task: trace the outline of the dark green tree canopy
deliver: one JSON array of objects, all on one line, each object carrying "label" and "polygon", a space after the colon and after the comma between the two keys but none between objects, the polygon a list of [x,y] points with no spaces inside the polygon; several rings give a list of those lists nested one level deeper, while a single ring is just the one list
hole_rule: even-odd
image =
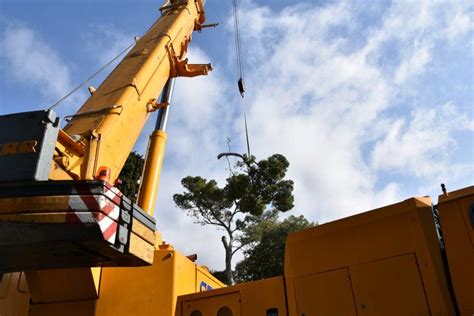
[{"label": "dark green tree canopy", "polygon": [[253,241],[253,246],[247,248],[244,252],[245,259],[237,264],[234,275],[237,282],[244,282],[263,279],[284,274],[284,258],[286,241],[288,234],[308,228],[314,225],[301,215],[296,217],[292,215],[280,222],[276,213],[268,212],[264,219],[254,222],[245,229],[244,234],[248,241]]},{"label": "dark green tree canopy", "polygon": [[[194,177],[190,176],[183,178],[181,182],[186,191],[181,194],[174,194],[174,200],[178,207],[189,212],[191,216],[202,218],[197,220],[203,224],[222,224],[218,220],[227,221],[233,219],[234,212],[226,211],[234,207],[236,213],[240,213],[258,216],[268,207],[278,211],[285,212],[293,208],[294,199],[292,194],[293,188],[293,181],[284,179],[289,163],[283,155],[276,154],[255,164],[255,157],[248,158],[244,155],[245,161],[237,163],[238,173],[234,173],[226,179],[226,185],[220,189],[215,180],[207,180],[198,176]],[[213,223],[209,222],[212,217]]]},{"label": "dark green tree canopy", "polygon": [[127,160],[119,175],[119,179],[123,182],[117,186],[120,191],[134,202],[136,202],[136,200],[139,188],[139,181],[142,175],[144,164],[144,157],[136,152],[131,152],[127,159]]},{"label": "dark green tree canopy", "polygon": [[181,182],[185,190],[184,192],[173,196],[176,205],[202,225],[215,225],[227,232],[227,236],[221,237],[226,253],[226,269],[229,284],[233,283],[231,265],[232,255],[247,244],[247,240],[242,238],[241,231],[246,228],[248,223],[255,220],[267,210],[275,212],[285,212],[293,208],[294,198],[292,194],[293,188],[293,181],[285,179],[289,163],[283,155],[275,154],[268,158],[257,162],[254,156],[249,157],[244,154],[243,160],[238,162],[232,170],[223,187],[219,187],[215,180],[208,180],[198,176],[190,176],[183,178]]}]

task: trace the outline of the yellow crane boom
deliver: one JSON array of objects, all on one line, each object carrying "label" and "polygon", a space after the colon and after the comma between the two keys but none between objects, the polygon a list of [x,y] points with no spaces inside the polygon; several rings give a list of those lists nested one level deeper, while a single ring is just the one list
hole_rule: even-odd
[{"label": "yellow crane boom", "polygon": [[[68,124],[61,130],[55,113],[51,110],[12,114],[0,117],[0,312],[1,316],[22,315],[145,315],[153,313],[172,316],[178,295],[224,286],[206,270],[194,262],[196,256],[186,257],[161,240],[159,233],[155,231],[155,220],[152,216],[166,141],[165,121],[174,78],[207,75],[212,68],[210,64],[189,64],[186,55],[193,31],[204,28],[205,14],[202,0],[169,0],[160,8],[161,16],[145,34],[97,89],[90,89],[91,96],[76,114],[67,117]],[[159,123],[150,138],[138,205],[132,202],[113,186],[150,113],[159,110]],[[162,97],[161,103],[156,100],[161,91]],[[128,291],[133,291],[133,295],[122,296]],[[135,267],[130,269],[103,267]]]},{"label": "yellow crane boom", "polygon": [[[168,0],[161,9],[162,16],[136,44],[98,89],[90,89],[92,95],[76,114],[72,115],[64,129],[60,129],[58,119],[53,111],[39,111],[0,116],[0,316],[43,316],[47,315],[98,316],[154,315],[167,316],[238,316],[393,315],[474,315],[474,186],[447,193],[445,187],[435,207],[429,197],[414,198],[291,234],[286,242],[284,274],[274,278],[224,287],[206,268],[195,264],[196,255],[185,256],[160,239],[152,216],[166,140],[166,119],[175,77],[206,75],[211,69],[210,64],[190,65],[185,57],[192,32],[203,28],[205,18],[202,0]],[[133,203],[113,185],[149,114],[160,110],[156,127],[150,137],[138,204]],[[162,98],[158,103],[155,98],[161,90]]]},{"label": "yellow crane boom", "polygon": [[[112,183],[116,180],[150,113],[166,105],[157,103],[156,99],[169,78],[180,76],[190,77],[207,74],[212,69],[210,64],[204,65],[189,65],[185,58],[189,42],[191,41],[193,30],[201,28],[204,21],[204,12],[201,0],[195,1],[175,0],[161,8],[162,16],[146,33],[100,86],[94,92],[78,112],[70,117],[68,123],[60,134],[54,160],[58,167],[53,169],[50,179],[65,178],[64,171],[73,179],[96,179],[99,171],[107,167],[109,179]],[[74,143],[83,150],[73,151],[68,144]]]}]

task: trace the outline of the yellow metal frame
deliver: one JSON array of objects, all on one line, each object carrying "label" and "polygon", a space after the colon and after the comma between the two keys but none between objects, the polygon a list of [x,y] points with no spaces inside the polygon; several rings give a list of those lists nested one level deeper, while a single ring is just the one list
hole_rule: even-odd
[{"label": "yellow metal frame", "polygon": [[440,222],[446,249],[447,261],[449,265],[449,270],[452,281],[453,288],[461,315],[474,315],[474,211],[474,185],[439,197],[439,208]]},{"label": "yellow metal frame", "polygon": [[140,189],[138,200],[138,205],[143,209],[153,216],[158,189],[165,149],[167,137],[166,131],[156,130],[150,135],[146,159]]},{"label": "yellow metal frame", "polygon": [[[162,16],[146,33],[80,109],[70,120],[64,129],[59,132],[49,178],[55,180],[96,179],[99,170],[106,168],[108,172],[108,181],[114,184],[152,109],[148,106],[160,92],[170,77],[181,76],[190,77],[207,74],[212,68],[210,64],[188,65],[185,57],[192,32],[196,29],[200,30],[205,18],[202,0],[172,0],[161,8]],[[8,287],[4,298],[0,299],[0,311],[2,315],[14,310],[14,315],[106,315],[118,305],[116,315],[144,314],[138,311],[148,311],[153,314],[160,310],[166,315],[173,315],[177,295],[200,290],[196,282],[203,280],[215,287],[224,286],[207,271],[172,249],[156,250],[158,257],[165,252],[171,260],[155,260],[150,268],[119,269],[84,268],[29,272],[25,274],[9,274],[9,278],[23,277],[22,282],[28,281],[29,292],[19,293],[17,288]],[[140,203],[149,213],[153,212],[167,135],[160,130],[152,135],[149,156]],[[148,236],[138,223],[133,223],[133,231],[142,237],[131,240],[130,250],[151,258],[143,246],[144,240],[154,240],[154,236]],[[130,297],[142,298],[142,307],[123,305],[129,302],[122,295],[131,288],[138,291],[129,292]],[[4,214],[5,220],[28,220],[29,214]],[[43,217],[44,222],[61,221],[61,214],[51,214]],[[107,300],[115,294],[114,289],[121,293],[118,300]],[[107,286],[125,279],[127,281],[111,288]],[[153,295],[157,293],[164,294],[158,299]],[[52,206],[50,201],[44,205]],[[131,239],[135,238],[135,234],[131,234]]]},{"label": "yellow metal frame", "polygon": [[228,308],[234,316],[242,316],[267,315],[267,311],[277,310],[279,315],[287,315],[287,308],[285,294],[285,287],[283,277],[276,277],[258,281],[239,284],[229,287],[217,289],[209,292],[204,292],[180,296],[177,303],[175,316],[191,316],[192,311],[200,311],[204,316],[213,315],[217,315],[220,309]]},{"label": "yellow metal frame", "polygon": [[[290,235],[286,244],[284,277],[240,284],[226,288],[204,293],[190,294],[179,298],[176,316],[190,316],[195,309],[206,315],[216,315],[218,308],[228,306],[233,314],[245,316],[262,315],[273,305],[278,308],[278,315],[301,316],[307,315],[455,315],[455,310],[450,295],[434,223],[430,198],[412,198],[402,202],[311,228]],[[464,294],[472,296],[473,291],[464,290]],[[466,281],[464,285],[472,287],[472,282]],[[469,262],[462,268],[467,269]]]},{"label": "yellow metal frame", "polygon": [[[290,315],[300,315],[303,311],[298,307],[300,303],[295,288],[295,282],[300,277],[327,273],[339,269],[345,269],[351,281],[348,285],[354,300],[353,313],[358,315],[371,314],[423,314],[427,307],[432,314],[443,315],[454,315],[454,308],[450,297],[444,272],[441,254],[433,218],[430,198],[412,198],[399,203],[318,226],[290,235],[287,241],[285,257],[285,277],[287,286]],[[363,293],[376,284],[377,292],[392,298],[392,303],[403,302],[397,305],[375,305]],[[413,294],[427,302],[411,301],[412,297],[403,295],[422,283],[421,291]],[[331,306],[338,306],[339,297],[328,296],[325,302]],[[397,258],[398,265],[407,267],[400,270],[389,261],[384,260]],[[374,273],[362,274],[364,270],[360,270],[362,266],[372,267]],[[381,277],[374,271],[378,269],[386,269],[386,274]],[[363,283],[354,284],[356,276],[362,277]],[[414,283],[414,275],[419,279],[420,283]],[[307,290],[312,289],[309,282]]]},{"label": "yellow metal frame", "polygon": [[71,116],[70,121],[59,135],[54,159],[55,163],[50,175],[51,179],[64,179],[66,173],[71,179],[94,179],[101,167],[109,168],[111,184],[116,180],[150,113],[149,102],[155,99],[170,77],[207,75],[212,68],[210,64],[196,65],[188,65],[185,58],[188,45],[192,37],[192,32],[204,22],[204,14],[202,0],[174,1],[162,9],[162,16],[137,43],[122,61],[96,90],[76,114]]}]

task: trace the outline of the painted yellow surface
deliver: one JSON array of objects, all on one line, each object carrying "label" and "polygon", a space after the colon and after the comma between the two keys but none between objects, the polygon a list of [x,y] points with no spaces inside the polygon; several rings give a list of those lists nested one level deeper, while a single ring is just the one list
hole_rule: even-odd
[{"label": "painted yellow surface", "polygon": [[439,196],[439,208],[440,220],[443,233],[443,237],[445,242],[447,258],[449,263],[449,268],[457,301],[460,309],[461,315],[474,315],[474,204],[474,185],[467,188],[450,193],[446,196]]},{"label": "painted yellow surface", "polygon": [[223,287],[222,283],[216,279],[204,268],[191,261],[185,256],[168,246],[156,251],[154,256],[155,260],[152,266],[137,268],[103,268],[55,270],[28,272],[27,277],[31,285],[28,289],[25,273],[12,273],[4,275],[0,288],[0,316],[14,316],[79,315],[83,316],[128,315],[153,315],[174,316],[177,296],[191,293],[200,292],[203,281],[207,287],[215,288]]},{"label": "painted yellow surface", "polygon": [[11,273],[0,275],[0,316],[26,316],[28,312],[29,305],[28,303],[30,298],[25,276],[24,272],[19,272],[15,273]]},{"label": "painted yellow surface", "polygon": [[[238,284],[230,287],[222,288],[210,291],[186,295],[179,297],[175,316],[190,316],[201,315],[196,312],[201,312],[203,316],[212,315],[253,316],[261,315],[266,316],[269,311],[273,310],[278,312],[278,315],[287,315],[285,292],[283,277],[276,277],[268,279],[246,283]],[[219,310],[224,310],[227,308],[231,314],[227,313],[218,314]]]},{"label": "painted yellow surface", "polygon": [[[391,315],[395,316],[400,315],[430,315],[430,311],[423,286],[421,274],[418,269],[418,263],[414,254],[404,255],[375,261],[350,267],[350,275],[354,296],[354,300],[356,305],[357,315]],[[330,298],[334,303],[337,296]]]},{"label": "painted yellow surface", "polygon": [[64,302],[60,303],[40,304],[30,304],[29,311],[29,316],[35,316],[58,315],[78,316],[89,315],[93,315],[95,307],[95,300],[82,300],[84,301]]},{"label": "painted yellow surface", "polygon": [[[294,284],[295,288],[295,295],[297,299],[297,307],[299,315],[347,315],[345,316],[357,315],[355,306],[350,277],[349,270],[345,268],[336,270],[314,274],[306,276],[302,276],[295,278]],[[334,304],[334,298],[337,298],[339,304]]]},{"label": "painted yellow surface", "polygon": [[[295,233],[288,238],[285,259],[285,276],[225,287],[208,272],[171,247],[164,245],[155,249],[147,243],[155,237],[138,224],[133,226],[131,238],[131,251],[153,263],[149,266],[137,268],[90,268],[34,271],[2,275],[0,286],[0,316],[87,315],[91,316],[124,315],[156,315],[171,316],[224,315],[254,316],[275,313],[293,316],[336,315],[455,315],[454,307],[449,293],[431,210],[431,200],[427,198],[413,198],[402,202]],[[49,179],[94,179],[99,168],[110,168],[112,184],[116,179],[151,111],[150,102],[157,97],[169,77],[202,75],[211,70],[210,65],[186,65],[185,57],[192,32],[205,21],[201,0],[170,0],[160,18],[136,44],[116,68],[87,101],[59,134]],[[454,290],[462,315],[474,315],[474,220],[470,211],[474,206],[474,186],[440,197],[440,217]],[[12,221],[62,222],[69,203],[64,197],[0,199],[0,219]],[[166,142],[166,133],[158,130],[152,134],[139,204],[151,214],[154,206]],[[12,154],[33,149],[33,143],[2,146],[2,153]],[[199,292],[211,288],[216,289],[209,292]]]},{"label": "painted yellow surface", "polygon": [[[201,0],[193,1],[183,1],[173,0],[158,21],[138,40],[136,44],[109,76],[96,90],[65,127],[64,131],[67,135],[58,140],[56,161],[62,163],[63,156],[68,162],[62,165],[72,177],[83,179],[94,179],[99,168],[104,167],[110,168],[112,184],[117,177],[137,139],[150,113],[148,104],[159,95],[168,78],[176,76],[192,76],[204,74],[211,70],[210,65],[195,65],[192,72],[186,72],[191,65],[186,65],[185,56],[195,27],[204,21],[204,13]],[[68,151],[70,141],[67,136],[80,136],[79,144],[85,149],[83,153]]]},{"label": "painted yellow surface", "polygon": [[91,310],[91,306],[94,307],[98,294],[100,278],[100,268],[83,268],[81,269],[68,269],[35,271],[11,273],[3,275],[3,280],[0,286],[1,293],[0,300],[0,315],[5,316],[23,316],[62,315],[95,315],[93,314],[84,314],[84,311]]},{"label": "painted yellow surface", "polygon": [[[192,32],[205,21],[202,0],[170,0],[162,9],[162,15],[136,44],[108,77],[95,91],[59,134],[50,175],[50,180],[79,179],[95,179],[98,169],[105,167],[110,169],[110,182],[114,183],[150,113],[150,101],[158,96],[169,77],[206,75],[211,69],[210,65],[187,65],[186,55]],[[155,261],[149,269],[108,269],[92,268],[32,271],[22,275],[29,285],[29,292],[19,294],[16,288],[10,287],[5,292],[6,298],[1,300],[0,313],[5,314],[5,305],[23,306],[17,310],[16,316],[28,310],[31,315],[70,315],[74,312],[79,315],[117,313],[112,306],[118,306],[119,315],[136,314],[136,306],[123,304],[128,302],[122,294],[129,289],[135,289],[128,294],[139,302],[144,302],[143,308],[151,314],[157,314],[153,309],[158,306],[170,316],[174,310],[176,295],[192,292],[200,288],[196,283],[203,279],[214,287],[222,287],[221,283],[182,255],[172,249],[171,260]],[[66,197],[30,198],[0,200],[0,214],[3,220],[62,223],[69,203]],[[157,144],[148,161],[152,165],[143,179],[150,185],[144,190],[144,209],[150,212],[154,207],[166,138],[165,132],[156,132],[152,141]],[[146,241],[154,240],[154,236],[143,229],[139,223],[133,223],[132,230],[135,234],[130,235],[130,251],[152,263],[153,248]],[[157,302],[152,295],[157,293],[162,294]],[[126,283],[116,284],[123,278],[127,279]],[[17,274],[9,274],[8,279],[14,278]]]},{"label": "painted yellow surface", "polygon": [[[284,284],[282,278],[273,280],[280,280],[282,285],[278,293],[274,292],[274,307],[280,309],[278,303],[287,302],[289,316],[342,315],[455,315],[454,306],[450,296],[444,271],[429,198],[412,198],[402,202],[311,228],[290,235],[286,244]],[[243,283],[223,289],[180,297],[178,306],[179,316],[195,316],[191,313],[196,310],[201,311],[203,315],[214,315],[221,306],[229,306],[233,314],[242,316],[265,315],[267,311],[260,307],[270,308],[272,300],[265,300],[276,286],[263,280],[258,282]],[[279,311],[278,315],[286,315],[286,308]],[[472,291],[463,291],[472,298]]]},{"label": "painted yellow surface", "polygon": [[146,159],[138,199],[138,205],[143,209],[153,216],[158,189],[166,143],[167,135],[165,131],[157,130],[150,135],[148,146]]},{"label": "painted yellow surface", "polygon": [[[358,314],[394,314],[390,311],[402,311],[389,304],[392,298],[406,307],[402,314],[425,315],[428,310],[437,315],[453,315],[454,311],[449,294],[444,274],[440,251],[431,210],[431,200],[427,198],[412,198],[399,203],[318,226],[290,235],[286,245],[285,271],[290,315],[299,315],[300,305],[298,294],[294,289],[298,278],[310,275],[316,275],[338,269],[348,269],[355,307]],[[335,307],[341,299],[338,294],[327,298],[327,303]],[[313,285],[307,282],[305,290],[310,291]]]},{"label": "painted yellow surface", "polygon": [[69,196],[31,196],[33,197],[10,198],[7,199],[5,198],[0,199],[0,215],[15,214],[23,214],[31,212],[37,213],[42,212],[46,212],[54,210],[59,212],[62,211],[67,211],[69,208]]},{"label": "painted yellow surface", "polygon": [[102,268],[101,286],[95,316],[122,315],[174,315],[177,296],[199,291],[199,283],[204,282],[214,288],[222,287],[224,285],[208,273],[202,276],[202,268],[192,262],[179,252],[169,247],[155,252],[153,265],[149,267],[133,268]]},{"label": "painted yellow surface", "polygon": [[49,303],[82,300],[94,300],[98,298],[99,288],[100,268],[78,268],[76,269],[59,269],[51,270],[31,271],[25,272],[27,281],[29,286],[30,298],[33,303]]}]

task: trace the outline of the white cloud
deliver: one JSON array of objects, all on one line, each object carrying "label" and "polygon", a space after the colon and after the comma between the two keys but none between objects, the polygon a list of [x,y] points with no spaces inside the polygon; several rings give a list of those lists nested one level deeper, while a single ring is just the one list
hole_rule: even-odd
[{"label": "white cloud", "polygon": [[55,101],[71,90],[71,77],[69,68],[55,49],[42,39],[40,35],[26,25],[15,21],[2,19],[0,23],[2,26],[0,33],[0,58],[4,72],[7,77],[15,80],[31,89],[36,89],[44,97],[46,102],[51,102]]},{"label": "white cloud", "polygon": [[[416,104],[407,104],[402,108],[396,108],[396,97],[405,94],[403,85],[409,83],[416,93],[420,93],[414,84],[427,69],[433,57],[433,46],[441,37],[437,34],[444,26],[436,21],[443,8],[429,1],[396,3],[385,11],[380,26],[371,26],[366,32],[363,45],[347,50],[347,44],[355,34],[334,31],[355,19],[356,15],[345,2],[328,5],[322,8],[316,6],[294,7],[276,13],[267,8],[258,8],[252,11],[251,6],[242,11],[242,25],[258,25],[258,29],[247,33],[246,43],[253,48],[248,52],[252,70],[247,81],[253,92],[249,92],[250,124],[257,156],[261,157],[280,151],[290,159],[290,175],[296,182],[296,212],[302,212],[313,220],[326,221],[401,199],[406,193],[400,191],[400,183],[384,179],[385,186],[380,185],[380,169],[389,170],[396,174],[416,173],[419,177],[425,177],[446,166],[450,160],[449,151],[455,143],[453,133],[467,125],[467,120],[462,126],[454,105],[432,108],[427,113],[425,108],[416,110],[414,116],[407,115]],[[392,72],[384,62],[392,56],[399,56],[392,60]],[[438,125],[443,131],[437,133],[428,123]],[[374,166],[370,161],[370,152],[376,157]],[[392,153],[400,151],[400,145],[404,151],[394,158]],[[409,131],[400,132],[405,123]],[[415,146],[421,141],[425,142],[421,148]],[[331,21],[321,26],[318,21]],[[450,110],[448,121],[445,113]]]},{"label": "white cloud", "polygon": [[[81,36],[85,45],[84,48],[90,55],[96,64],[101,66],[110,61],[126,48],[134,42],[134,37],[139,35],[137,34],[130,34],[124,33],[118,26],[107,24],[90,24]],[[119,58],[115,65],[121,60]],[[113,70],[113,67],[108,68]]]},{"label": "white cloud", "polygon": [[[296,5],[279,12],[247,0],[241,13],[248,89],[246,101],[253,154],[262,159],[276,152],[286,155],[290,162],[289,177],[295,181],[296,206],[293,212],[302,213],[311,220],[324,222],[401,200],[409,195],[425,194],[437,190],[438,182],[426,187],[426,181],[466,179],[467,172],[474,170],[472,163],[452,163],[452,153],[458,143],[454,133],[471,129],[472,121],[452,103],[441,105],[408,103],[400,106],[397,99],[405,94],[408,86],[416,94],[421,92],[419,87],[420,79],[433,61],[435,44],[446,37],[440,33],[447,26],[436,19],[444,8],[427,1],[398,3],[384,11],[380,24],[365,29],[363,35],[351,34],[359,22],[350,4],[343,2],[320,7],[313,5]],[[186,175],[196,175],[223,180],[223,167],[214,158],[218,152],[225,150],[225,138],[230,132],[238,135],[237,142],[244,139],[241,119],[229,114],[230,108],[239,106],[236,98],[230,97],[232,91],[220,73],[216,72],[207,77],[179,81],[178,90],[170,120],[171,124],[167,157],[163,172],[157,215],[166,238],[185,251],[195,249],[206,256],[203,262],[214,268],[223,268],[220,233],[194,224],[175,208],[171,199],[172,194],[181,191],[179,180]],[[414,192],[403,191],[405,183],[382,176],[382,173],[418,178],[409,188],[418,187]],[[362,45],[350,47],[353,36],[362,36]],[[348,34],[337,31],[348,26]],[[389,66],[384,62],[396,55]]]},{"label": "white cloud", "polygon": [[[320,7],[310,3],[292,6],[277,12],[248,0],[243,5],[241,13],[248,89],[245,101],[248,112],[252,151],[260,160],[276,152],[286,155],[290,162],[289,177],[295,181],[296,213],[302,213],[311,220],[324,222],[400,200],[410,195],[432,193],[438,181],[431,186],[425,184],[447,178],[453,183],[465,183],[474,170],[473,162],[455,162],[452,152],[458,148],[457,132],[469,133],[472,138],[474,122],[472,114],[462,112],[454,102],[422,104],[405,97],[407,88],[413,96],[424,93],[422,79],[438,56],[435,50],[447,40],[467,38],[472,30],[466,27],[471,8],[446,2],[420,1],[398,1],[380,11],[369,26],[353,3],[342,1]],[[172,194],[182,191],[180,179],[189,174],[224,180],[226,163],[215,158],[218,153],[226,150],[226,137],[232,137],[234,149],[242,149],[244,137],[242,120],[235,88],[219,65],[209,76],[189,79],[179,78],[170,112],[168,142],[156,211],[158,227],[164,238],[185,254],[196,252],[201,255],[199,261],[215,269],[223,269],[223,254],[219,230],[197,225],[173,205]],[[129,43],[132,37],[113,27],[97,26],[97,38],[88,43],[90,52],[99,55],[102,62],[108,60]],[[190,49],[190,62],[209,62],[209,57],[192,43]],[[146,146],[147,137],[154,122],[150,121],[136,147],[143,152]],[[53,83],[45,83],[50,70],[42,68],[38,83],[50,84],[49,93],[57,93]],[[48,45],[36,43],[37,36],[26,37],[48,55],[57,57]],[[406,182],[399,177],[413,177],[410,188],[416,187],[415,192],[404,190]],[[69,83],[68,71],[54,65],[64,77],[64,82]],[[228,34],[228,45],[233,45],[232,34]],[[395,175],[394,180],[384,174]],[[23,47],[29,48],[27,40]]]},{"label": "white cloud", "polygon": [[445,34],[448,40],[452,41],[463,37],[472,31],[474,27],[474,23],[472,19],[474,8],[474,3],[470,1],[460,1],[457,3],[453,7],[449,15],[447,15],[446,22],[447,26],[445,29]]},{"label": "white cloud", "polygon": [[426,108],[419,108],[414,110],[408,120],[406,119],[398,119],[387,132],[386,136],[381,141],[377,143],[373,151],[373,167],[378,170],[398,170],[403,173],[412,174],[417,177],[431,177],[443,171],[449,163],[449,154],[456,149],[456,141],[453,136],[454,131],[467,129],[468,125],[468,120],[466,116],[458,113],[455,107],[451,102],[440,107]]},{"label": "white cloud", "polygon": [[[227,84],[217,64],[216,68],[209,76],[192,78],[178,78],[175,85],[175,89],[169,115],[168,142],[164,162],[158,200],[155,212],[159,229],[165,240],[172,243],[177,249],[186,254],[197,253],[199,257],[198,263],[208,265],[214,269],[224,270],[223,247],[220,240],[223,233],[214,227],[201,226],[194,223],[192,219],[174,206],[173,194],[182,192],[181,179],[189,175],[201,176],[209,179],[212,178],[222,182],[226,175],[224,169],[226,165],[223,161],[218,161],[216,157],[221,151],[225,151],[226,129],[231,126],[232,118],[226,94],[227,90]],[[193,46],[188,57],[190,63],[207,63],[211,60],[199,47]],[[144,149],[149,131],[145,131],[144,135],[136,146]]]},{"label": "white cloud", "polygon": [[425,67],[429,63],[431,56],[431,48],[428,44],[424,43],[417,43],[411,52],[406,52],[408,56],[405,57],[402,64],[400,64],[395,74],[395,83],[399,84],[407,81],[407,78],[411,78],[418,74],[422,73]]}]

